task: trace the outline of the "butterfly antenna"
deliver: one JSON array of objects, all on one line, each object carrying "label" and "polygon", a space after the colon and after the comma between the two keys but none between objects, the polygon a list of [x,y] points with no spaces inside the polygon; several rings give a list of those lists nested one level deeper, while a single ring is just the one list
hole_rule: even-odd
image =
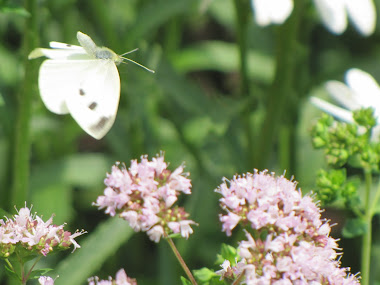
[{"label": "butterfly antenna", "polygon": [[120,55],[122,57],[125,55],[132,53],[138,50],[138,48],[136,48],[132,50]]},{"label": "butterfly antenna", "polygon": [[138,50],[138,48],[134,49],[119,56],[123,59],[127,61],[131,62],[135,64],[152,73],[155,73],[155,71],[150,69],[139,63],[131,59],[124,57],[123,56],[134,52]]},{"label": "butterfly antenna", "polygon": [[155,73],[155,71],[150,69],[143,65],[135,61],[128,58],[122,57],[121,58],[125,60],[133,63],[152,73]]}]

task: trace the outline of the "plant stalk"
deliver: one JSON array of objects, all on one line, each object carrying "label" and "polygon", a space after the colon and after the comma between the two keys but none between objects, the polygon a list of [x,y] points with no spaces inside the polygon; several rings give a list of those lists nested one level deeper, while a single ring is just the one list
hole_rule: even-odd
[{"label": "plant stalk", "polygon": [[26,19],[24,36],[22,50],[24,54],[25,77],[21,87],[17,95],[17,101],[16,126],[14,132],[13,169],[11,201],[11,205],[20,208],[27,202],[28,195],[30,164],[30,153],[31,149],[30,132],[30,127],[31,113],[33,82],[35,79],[35,64],[27,59],[27,55],[36,45],[37,18],[36,14],[37,10],[37,0],[25,0],[25,9],[30,13],[30,17]]},{"label": "plant stalk", "polygon": [[[269,167],[268,162],[270,154],[273,152],[273,148],[276,142],[282,143],[279,139],[279,128],[282,123],[282,118],[286,113],[290,111],[287,102],[294,92],[296,69],[298,46],[298,40],[300,25],[300,21],[303,10],[303,0],[295,0],[292,14],[285,23],[277,27],[276,62],[276,70],[274,80],[268,95],[265,115],[259,136],[260,140],[258,150],[256,151],[257,157],[257,167],[263,169]],[[289,158],[282,157],[282,160],[289,164]]]},{"label": "plant stalk", "polygon": [[[252,12],[251,11],[250,2],[246,0],[234,0],[235,9],[236,17],[236,26],[237,42],[239,49],[239,54],[240,74],[241,80],[240,85],[240,89],[239,93],[241,98],[245,98],[250,97],[250,90],[248,70],[248,57],[247,34],[249,20],[251,17]],[[248,167],[253,167],[254,163],[254,142],[252,128],[252,124],[250,120],[250,116],[252,112],[256,107],[256,100],[255,102],[247,104],[241,115],[241,119],[244,127],[247,139],[247,155],[248,159],[247,164]]]},{"label": "plant stalk", "polygon": [[182,257],[176,247],[172,239],[168,237],[166,237],[166,239],[174,253],[174,254],[184,270],[186,274],[190,280],[193,285],[197,285],[196,281],[194,277],[184,261]]},{"label": "plant stalk", "polygon": [[365,189],[366,193],[365,200],[365,213],[364,218],[367,226],[367,230],[362,238],[362,243],[361,266],[361,278],[362,276],[361,283],[363,285],[369,285],[370,272],[371,256],[372,231],[372,218],[374,214],[376,205],[379,198],[380,187],[378,187],[375,197],[371,204],[371,197],[372,175],[371,170],[364,169],[365,181]]}]

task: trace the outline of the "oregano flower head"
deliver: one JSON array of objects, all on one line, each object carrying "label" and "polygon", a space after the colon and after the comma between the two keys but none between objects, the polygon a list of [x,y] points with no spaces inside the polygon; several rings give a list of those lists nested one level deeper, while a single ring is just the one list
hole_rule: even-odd
[{"label": "oregano flower head", "polygon": [[141,163],[136,160],[132,160],[129,169],[119,163],[115,164],[105,180],[106,188],[103,195],[99,197],[94,205],[101,209],[105,208],[105,212],[112,216],[118,215],[127,221],[132,228],[136,231],[145,231],[152,241],[158,242],[162,236],[167,236],[171,234],[181,234],[182,237],[188,238],[193,231],[190,225],[196,224],[193,220],[188,220],[189,215],[184,208],[174,205],[177,200],[180,193],[191,194],[191,180],[187,178],[188,174],[183,172],[183,166],[178,167],[173,172],[166,168],[168,166],[164,161],[164,156],[160,155],[149,161],[147,156],[141,156]]}]

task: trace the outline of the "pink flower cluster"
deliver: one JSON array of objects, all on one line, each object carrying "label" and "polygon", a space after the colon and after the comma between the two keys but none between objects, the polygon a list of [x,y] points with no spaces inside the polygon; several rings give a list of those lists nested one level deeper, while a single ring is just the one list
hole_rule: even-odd
[{"label": "pink flower cluster", "polygon": [[113,216],[117,214],[128,222],[135,231],[146,231],[151,240],[159,243],[160,237],[175,233],[180,233],[183,237],[187,238],[193,231],[190,225],[197,223],[187,219],[189,215],[182,207],[173,206],[181,192],[185,194],[191,194],[191,182],[183,171],[183,165],[172,172],[168,170],[162,154],[149,161],[147,156],[142,156],[140,164],[137,160],[132,160],[130,168],[122,167],[118,163],[112,167],[112,171],[105,180],[106,189],[104,191],[104,196],[99,196],[93,205],[97,206],[101,209],[106,208],[105,212]]},{"label": "pink flower cluster", "polygon": [[88,281],[89,282],[88,285],[137,285],[137,281],[136,280],[129,277],[127,275],[124,270],[125,269],[121,269],[116,273],[116,277],[114,281],[111,276],[110,278],[109,276],[108,280],[99,280],[99,278],[97,276],[89,278]]},{"label": "pink flower cluster", "polygon": [[219,216],[227,235],[231,235],[231,232],[239,223],[251,231],[252,235],[246,231],[247,241],[240,242],[238,249],[241,260],[232,268],[229,263],[225,263],[219,274],[230,279],[232,275],[238,278],[245,278],[245,284],[274,284],[278,285],[297,284],[359,284],[356,277],[348,274],[349,269],[339,267],[340,263],[337,259],[338,255],[336,251],[338,246],[335,240],[329,236],[330,230],[329,223],[321,221],[320,209],[312,200],[310,196],[302,197],[301,191],[296,189],[296,183],[288,180],[284,177],[276,177],[266,171],[260,172],[256,170],[252,173],[248,173],[243,176],[236,176],[230,181],[224,181],[216,191],[223,196],[220,200],[221,206],[228,214]]},{"label": "pink flower cluster", "polygon": [[80,247],[78,243],[73,239],[78,236],[82,235],[85,231],[77,232],[73,234],[63,229],[64,225],[57,226],[52,224],[53,216],[46,222],[36,215],[31,215],[29,208],[25,207],[20,209],[16,215],[11,219],[0,220],[0,257],[7,258],[19,248],[21,251],[21,248],[27,249],[32,256],[37,253],[46,256],[47,254],[55,249],[60,250],[68,249],[73,243],[75,249]]},{"label": "pink flower cluster", "polygon": [[268,229],[272,232],[292,230],[296,233],[306,233],[310,236],[319,235],[318,231],[325,229],[324,234],[330,228],[325,225],[321,230],[320,210],[309,196],[302,197],[302,193],[296,190],[296,183],[283,177],[275,177],[269,174],[265,171],[259,173],[256,169],[254,173],[247,173],[242,177],[236,176],[230,181],[225,180],[216,191],[223,196],[220,200],[220,204],[223,210],[227,211],[227,215],[221,215],[220,220],[223,224],[223,229],[229,237],[232,231],[240,222],[243,226],[250,225],[254,230]]}]

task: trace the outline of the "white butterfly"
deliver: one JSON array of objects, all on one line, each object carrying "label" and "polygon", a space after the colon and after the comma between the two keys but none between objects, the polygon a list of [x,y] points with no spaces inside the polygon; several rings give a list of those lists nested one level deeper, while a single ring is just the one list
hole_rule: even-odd
[{"label": "white butterfly", "polygon": [[77,38],[81,46],[72,45],[58,42],[49,42],[52,49],[38,48],[30,53],[28,58],[32,59],[44,56],[49,58],[42,63],[39,73],[39,88],[41,97],[46,107],[52,112],[58,114],[65,114],[70,113],[75,120],[83,130],[96,139],[101,139],[109,131],[113,124],[116,116],[119,102],[120,92],[120,80],[118,71],[116,66],[125,60],[132,62],[142,67],[151,72],[155,72],[130,59],[118,55],[111,50],[105,47],[98,47],[87,34],[77,32]]}]

